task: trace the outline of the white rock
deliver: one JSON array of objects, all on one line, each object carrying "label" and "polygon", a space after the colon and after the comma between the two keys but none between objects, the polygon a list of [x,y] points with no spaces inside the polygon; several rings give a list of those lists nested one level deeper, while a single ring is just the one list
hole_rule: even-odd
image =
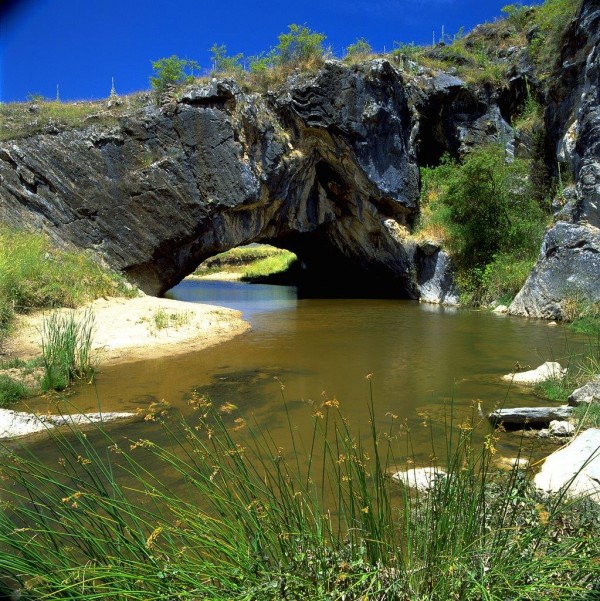
[{"label": "white rock", "polygon": [[493,311],[493,313],[502,314],[506,314],[508,311],[508,307],[505,305],[498,305]]},{"label": "white rock", "polygon": [[533,370],[508,374],[503,376],[503,380],[508,380],[516,383],[527,384],[535,384],[546,380],[555,379],[561,379],[566,373],[566,367],[564,370],[558,362],[546,362],[534,370]]},{"label": "white rock", "polygon": [[44,416],[37,416],[33,414],[24,412],[18,412],[7,409],[0,409],[0,439],[19,437],[54,428],[53,424],[46,421]]},{"label": "white rock", "polygon": [[534,483],[537,488],[549,493],[556,493],[567,487],[567,494],[571,496],[588,496],[600,504],[600,429],[593,428],[582,432],[565,447],[551,454],[544,462],[541,470],[534,478]]},{"label": "white rock", "polygon": [[421,492],[427,492],[435,485],[436,481],[445,477],[446,473],[438,467],[426,467],[424,468],[415,468],[405,471],[398,471],[391,476],[393,479],[404,484],[409,487],[414,488]]},{"label": "white rock", "polygon": [[84,425],[130,418],[134,417],[135,413],[125,412],[91,413],[86,414],[60,415],[38,415],[26,412],[18,412],[7,409],[0,409],[0,440],[5,439],[15,438],[50,430],[56,427],[70,424],[75,425]]},{"label": "white rock", "polygon": [[549,434],[553,436],[570,436],[574,434],[576,430],[576,426],[567,421],[557,420],[552,420],[549,424]]}]

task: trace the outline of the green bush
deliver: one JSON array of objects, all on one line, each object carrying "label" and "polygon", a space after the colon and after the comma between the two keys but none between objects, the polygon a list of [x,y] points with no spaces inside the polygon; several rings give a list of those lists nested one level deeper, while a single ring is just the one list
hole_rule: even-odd
[{"label": "green bush", "polygon": [[450,250],[458,270],[458,280],[465,303],[478,304],[498,299],[507,300],[513,297],[523,284],[539,251],[544,229],[545,216],[534,196],[529,180],[530,162],[517,159],[507,162],[503,149],[498,146],[486,146],[475,149],[460,163],[444,156],[439,167],[422,169],[421,222],[417,234],[422,237],[429,237],[442,242]]},{"label": "green bush", "polygon": [[171,86],[176,85],[190,81],[193,81],[193,75],[186,72],[186,70],[190,70],[193,74],[193,70],[199,70],[200,68],[197,62],[189,59],[182,59],[175,55],[166,58],[162,58],[156,61],[151,62],[155,75],[150,77],[150,83],[152,87],[158,95],[162,94]]},{"label": "green bush", "polygon": [[454,233],[452,241],[453,249],[460,263],[466,267],[484,267],[491,262],[498,253],[508,252],[513,256],[527,256],[538,251],[542,233],[543,215],[541,209],[532,199],[533,194],[528,181],[528,162],[517,159],[508,163],[502,148],[495,146],[487,146],[472,152],[452,173],[448,181],[444,202],[450,208],[450,226]]},{"label": "green bush", "polygon": [[4,374],[0,374],[0,407],[4,408],[26,397],[28,394],[26,387],[21,383]]},{"label": "green bush", "polygon": [[227,55],[227,49],[225,45],[220,45],[215,44],[210,48],[211,56],[211,61],[212,67],[215,72],[228,73],[235,73],[243,71],[243,62],[244,56],[241,52],[231,57]]},{"label": "green bush", "polygon": [[310,30],[306,25],[289,24],[287,33],[281,33],[278,37],[279,43],[275,49],[278,59],[279,64],[285,65],[295,63],[306,63],[314,59],[322,58],[324,52],[323,44],[327,35]]},{"label": "green bush", "polygon": [[349,58],[358,58],[367,56],[373,52],[372,48],[368,41],[364,38],[360,38],[346,48],[346,56]]}]

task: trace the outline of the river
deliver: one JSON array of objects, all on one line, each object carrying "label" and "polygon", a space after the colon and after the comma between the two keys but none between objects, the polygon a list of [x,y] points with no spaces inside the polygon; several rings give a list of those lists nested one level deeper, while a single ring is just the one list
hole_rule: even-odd
[{"label": "river", "polygon": [[[431,435],[420,426],[426,413],[438,426],[449,419],[451,411],[460,422],[464,417],[488,412],[498,406],[542,405],[529,388],[511,386],[500,378],[516,365],[536,367],[547,360],[558,360],[566,364],[569,352],[564,328],[547,323],[485,312],[442,307],[409,301],[377,299],[300,299],[294,287],[246,284],[238,282],[185,280],[168,294],[171,298],[238,308],[253,327],[250,331],[228,342],[198,352],[101,368],[94,386],[78,386],[67,398],[66,404],[83,411],[144,409],[153,401],[167,400],[175,411],[190,416],[188,401],[193,390],[207,395],[216,404],[233,403],[240,414],[272,432],[275,439],[285,442],[289,433],[281,398],[283,394],[295,428],[311,430],[312,415],[326,398],[339,400],[340,410],[354,430],[367,433],[369,420],[368,407],[372,396],[378,425],[386,427],[390,420],[406,421],[413,429],[414,453],[418,461],[426,461],[431,452]],[[111,429],[133,438],[161,435],[155,426],[143,421]],[[505,435],[499,444],[506,454],[514,453],[515,435]],[[40,400],[36,409],[52,409],[47,400]],[[50,443],[39,442],[45,453],[50,451]]]}]

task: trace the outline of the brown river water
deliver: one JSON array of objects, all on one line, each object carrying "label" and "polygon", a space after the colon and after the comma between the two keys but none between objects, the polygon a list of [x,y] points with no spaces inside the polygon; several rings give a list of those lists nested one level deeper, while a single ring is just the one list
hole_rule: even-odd
[{"label": "brown river water", "polygon": [[[473,402],[485,413],[498,406],[544,405],[528,388],[512,387],[500,377],[513,370],[515,363],[533,368],[548,360],[559,360],[566,366],[569,357],[586,342],[575,339],[560,326],[553,327],[544,322],[468,310],[439,307],[410,301],[371,299],[298,299],[295,287],[252,285],[237,282],[185,281],[168,294],[175,299],[233,307],[241,310],[253,329],[232,340],[203,351],[100,368],[95,385],[78,386],[61,405],[85,411],[123,411],[147,408],[153,401],[167,400],[177,413],[193,418],[188,401],[193,390],[206,394],[216,404],[231,403],[237,406],[239,413],[270,432],[277,444],[289,445],[289,431],[282,401],[282,387],[294,429],[311,432],[314,411],[325,398],[336,398],[352,430],[362,435],[368,433],[371,389],[378,428],[388,428],[391,419],[406,420],[411,429],[414,459],[425,465],[431,452],[431,431],[421,425],[426,411],[438,427],[433,436],[442,436],[440,426],[452,411],[458,420],[473,413]],[[155,439],[165,444],[161,427],[140,419],[133,423],[109,426],[114,437]],[[520,441],[514,434],[502,434],[499,443],[500,453],[513,456]],[[51,443],[43,439],[29,443],[38,455],[56,461]],[[51,409],[50,402],[41,398],[34,406],[39,410]]]}]

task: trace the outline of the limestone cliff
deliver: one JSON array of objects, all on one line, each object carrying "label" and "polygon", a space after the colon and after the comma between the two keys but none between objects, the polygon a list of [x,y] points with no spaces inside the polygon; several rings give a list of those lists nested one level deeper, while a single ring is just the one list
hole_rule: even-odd
[{"label": "limestone cliff", "polygon": [[[416,299],[435,273],[439,253],[419,253],[407,236],[418,213],[419,177],[417,158],[421,139],[432,140],[443,110],[443,133],[437,133],[439,150],[461,138],[463,129],[476,125],[490,109],[499,122],[498,110],[478,101],[461,80],[442,74],[424,74],[407,84],[398,68],[381,58],[353,67],[332,60],[315,74],[294,74],[276,94],[244,93],[233,80],[217,80],[189,88],[174,101],[161,107],[151,104],[122,116],[117,125],[98,125],[37,135],[0,144],[0,220],[17,225],[31,225],[47,231],[56,241],[94,250],[148,293],[159,294],[176,284],[205,258],[241,244],[265,242],[294,251],[315,278],[356,280],[385,286],[387,293]],[[494,124],[487,133],[491,140],[498,131]],[[451,118],[460,109],[460,120]]]},{"label": "limestone cliff", "polygon": [[592,0],[585,0],[579,13],[566,33],[557,73],[549,91],[545,119],[549,134],[550,156],[562,164],[565,171],[574,173],[576,185],[572,200],[559,214],[562,219],[546,233],[538,261],[526,283],[509,308],[513,314],[547,318],[562,318],[564,302],[592,303],[600,300],[600,6]]}]

